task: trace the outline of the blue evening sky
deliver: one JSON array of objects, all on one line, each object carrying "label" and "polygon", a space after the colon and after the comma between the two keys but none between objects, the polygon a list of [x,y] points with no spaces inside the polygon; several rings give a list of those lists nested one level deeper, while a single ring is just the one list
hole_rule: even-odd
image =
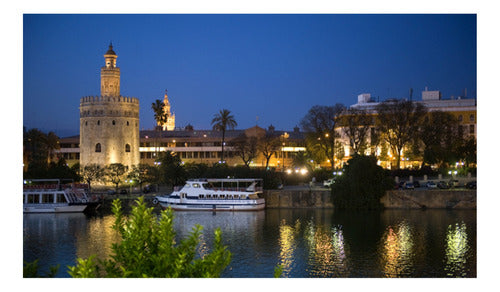
[{"label": "blue evening sky", "polygon": [[263,128],[273,124],[277,129],[292,130],[314,105],[355,104],[360,93],[371,93],[373,97],[381,99],[409,97],[409,90],[413,87],[413,99],[420,99],[422,90],[427,86],[431,90],[440,90],[444,97],[463,95],[466,88],[467,97],[476,97],[476,14],[401,14],[361,14],[252,14],[248,15],[228,14],[164,14],[160,15],[104,14],[47,15],[24,14],[23,22],[23,123],[26,128],[38,128],[44,131],[54,131],[62,137],[79,134],[79,101],[82,96],[100,95],[100,69],[104,64],[103,56],[111,41],[118,56],[117,64],[121,71],[121,92],[122,96],[137,97],[140,101],[140,129],[151,129],[155,125],[151,105],[156,99],[162,99],[166,88],[176,120],[176,126],[183,127],[190,123],[196,129],[210,129],[213,115],[223,108],[229,109],[234,115],[240,129],[251,127],[257,124]]}]

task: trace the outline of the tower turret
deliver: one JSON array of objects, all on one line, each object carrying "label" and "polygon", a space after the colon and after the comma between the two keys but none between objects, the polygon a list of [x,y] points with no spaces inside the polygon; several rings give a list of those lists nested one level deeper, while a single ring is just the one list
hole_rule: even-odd
[{"label": "tower turret", "polygon": [[105,66],[101,68],[101,96],[120,96],[120,69],[116,66],[117,56],[113,49],[111,42],[108,51],[104,54],[105,62]]}]

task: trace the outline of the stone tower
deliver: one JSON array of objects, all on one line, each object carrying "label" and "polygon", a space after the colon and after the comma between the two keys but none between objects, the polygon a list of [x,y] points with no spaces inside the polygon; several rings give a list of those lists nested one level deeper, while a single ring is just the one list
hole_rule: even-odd
[{"label": "stone tower", "polygon": [[167,93],[167,89],[165,92],[164,99],[164,101],[163,101],[165,105],[164,108],[164,112],[168,114],[167,121],[162,125],[163,130],[173,131],[175,128],[175,115],[172,111],[171,113],[171,108]]},{"label": "stone tower", "polygon": [[100,96],[88,96],[80,99],[80,162],[81,166],[95,163],[104,166],[113,163],[121,163],[129,167],[139,164],[140,160],[139,147],[139,99],[131,97],[125,97],[120,95],[120,70],[116,65],[117,56],[110,43],[108,51],[104,54],[105,66],[101,68],[101,92]]}]

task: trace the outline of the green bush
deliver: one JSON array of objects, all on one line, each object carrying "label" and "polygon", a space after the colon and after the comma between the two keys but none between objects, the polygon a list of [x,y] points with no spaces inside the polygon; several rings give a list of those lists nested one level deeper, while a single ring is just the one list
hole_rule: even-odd
[{"label": "green bush", "polygon": [[132,208],[131,212],[128,218],[123,215],[119,198],[113,201],[113,212],[116,218],[113,228],[121,235],[121,242],[112,245],[112,256],[106,260],[100,260],[96,263],[93,256],[86,259],[77,259],[77,265],[69,268],[69,274],[73,277],[110,277],[114,278],[165,277],[208,277],[212,278],[219,277],[231,260],[231,254],[222,243],[221,233],[220,229],[216,229],[213,250],[209,253],[199,255],[197,249],[202,229],[200,225],[195,226],[188,237],[176,243],[175,233],[173,225],[173,212],[170,208],[162,211],[159,217],[152,213],[153,208],[147,208],[142,196]]},{"label": "green bush", "polygon": [[382,167],[378,166],[375,157],[363,156],[356,156],[350,159],[342,175],[338,177],[332,187],[332,197],[335,208],[342,209],[377,209],[382,207],[380,203],[380,198],[384,195],[386,191],[394,186],[394,181]]}]

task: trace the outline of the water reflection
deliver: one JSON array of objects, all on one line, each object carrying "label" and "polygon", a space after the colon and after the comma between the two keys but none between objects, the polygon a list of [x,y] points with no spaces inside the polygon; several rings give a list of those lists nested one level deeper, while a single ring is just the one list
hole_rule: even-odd
[{"label": "water reflection", "polygon": [[286,224],[286,220],[281,220],[279,228],[279,247],[280,245],[279,263],[283,270],[281,277],[288,277],[294,266],[294,261],[296,257],[294,253],[297,248],[296,238],[300,237],[301,222],[298,218],[293,226]]},{"label": "water reflection", "polygon": [[411,228],[405,220],[396,226],[388,226],[382,238],[383,246],[383,250],[381,254],[383,265],[384,277],[402,277],[411,275],[413,271],[414,253],[413,247],[414,247],[412,232]]},{"label": "water reflection", "polygon": [[[272,277],[277,264],[283,265],[283,276],[292,278],[325,277],[476,277],[476,212],[435,210],[415,211],[353,212],[336,212],[332,210],[291,210],[267,210],[259,212],[175,212],[174,226],[178,240],[186,238],[194,225],[199,224],[204,227],[198,248],[200,255],[206,254],[212,246],[214,228],[222,228],[223,241],[233,255],[231,263],[221,275],[225,278],[259,278]],[[82,214],[24,214],[24,261],[39,260],[42,271],[48,271],[48,266],[61,264],[59,277],[68,277],[66,265],[74,265],[77,257],[85,258],[93,254],[102,259],[109,257],[111,244],[118,241],[117,233],[111,228],[115,220],[112,215],[86,216]]]},{"label": "water reflection", "polygon": [[461,224],[456,223],[454,226],[450,225],[448,226],[446,238],[446,247],[445,251],[446,257],[446,261],[445,270],[447,273],[446,275],[450,277],[467,277],[467,269],[466,265],[467,261],[467,256],[469,248],[466,225],[462,222]]}]

